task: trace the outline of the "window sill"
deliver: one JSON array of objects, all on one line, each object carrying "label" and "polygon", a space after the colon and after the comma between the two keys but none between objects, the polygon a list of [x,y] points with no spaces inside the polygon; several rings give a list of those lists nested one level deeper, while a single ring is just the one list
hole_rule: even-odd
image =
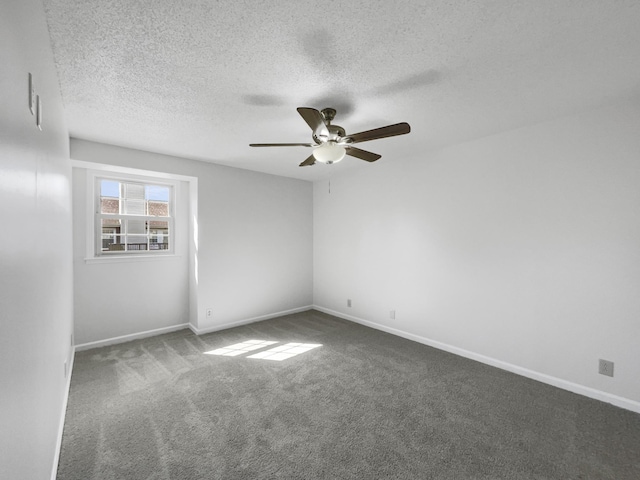
[{"label": "window sill", "polygon": [[86,264],[116,263],[125,263],[162,261],[165,260],[180,258],[182,255],[172,254],[153,255],[135,254],[130,255],[112,255],[96,257],[89,257],[84,259]]}]

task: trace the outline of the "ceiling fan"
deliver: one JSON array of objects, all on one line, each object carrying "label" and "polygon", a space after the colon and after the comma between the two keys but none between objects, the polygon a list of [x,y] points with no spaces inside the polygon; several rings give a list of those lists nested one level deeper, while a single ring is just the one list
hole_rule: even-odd
[{"label": "ceiling fan", "polygon": [[403,122],[353,134],[347,135],[342,127],[331,124],[336,114],[336,110],[332,108],[326,108],[320,111],[307,107],[298,107],[297,111],[311,128],[313,143],[270,143],[250,144],[251,147],[280,147],[293,146],[314,147],[312,154],[298,166],[310,166],[318,162],[329,164],[337,163],[343,159],[346,154],[369,162],[373,162],[379,159],[381,155],[354,147],[353,144],[388,137],[407,134],[411,131],[408,123]]}]

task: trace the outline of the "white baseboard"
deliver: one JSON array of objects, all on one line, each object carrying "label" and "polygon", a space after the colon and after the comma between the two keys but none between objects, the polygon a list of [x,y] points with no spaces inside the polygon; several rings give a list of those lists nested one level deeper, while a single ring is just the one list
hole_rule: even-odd
[{"label": "white baseboard", "polygon": [[284,311],[276,312],[264,315],[221,324],[201,329],[190,323],[181,324],[122,336],[76,345],[75,350],[76,352],[130,341],[176,331],[187,328],[197,335],[209,333],[273,318],[290,314],[298,313],[312,309],[310,305]]},{"label": "white baseboard", "polygon": [[111,338],[77,345],[76,344],[75,351],[79,351],[127,342],[133,340],[149,337],[180,330],[187,328],[190,328],[190,324],[185,323],[146,331]]},{"label": "white baseboard", "polygon": [[548,375],[502,361],[437,341],[350,315],[323,307],[314,304],[312,308],[325,313],[398,336],[467,358],[511,372],[550,385],[581,395],[601,401],[635,412],[640,414],[640,402],[618,396]]},{"label": "white baseboard", "polygon": [[66,383],[61,412],[55,449],[51,475],[51,480],[56,480],[61,450],[62,441],[69,395],[74,362],[75,358],[75,350],[72,346],[71,351],[71,357],[69,361],[69,366],[67,372]]},{"label": "white baseboard", "polygon": [[314,307],[310,305],[308,306],[300,307],[288,310],[240,320],[216,325],[204,328],[199,328],[191,324],[187,325],[196,335],[201,335],[231,328],[274,318],[291,314],[307,311],[314,308]]}]

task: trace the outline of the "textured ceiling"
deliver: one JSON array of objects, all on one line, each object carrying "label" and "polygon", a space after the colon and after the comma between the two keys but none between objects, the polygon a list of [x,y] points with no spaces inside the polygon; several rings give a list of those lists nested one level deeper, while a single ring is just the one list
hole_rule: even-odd
[{"label": "textured ceiling", "polygon": [[315,181],[353,168],[376,168],[350,156],[339,164],[297,167],[311,152],[303,147],[250,149],[248,143],[311,142],[310,129],[295,110],[299,106],[338,109],[334,122],[352,133],[406,120],[413,129],[409,135],[363,143],[359,147],[384,155],[378,162],[390,162],[421,150],[436,148],[596,107],[607,102],[622,102],[640,96],[640,1],[569,0],[473,1],[449,0],[339,1],[276,0],[272,1],[225,0],[44,0],[70,133],[74,137]]}]

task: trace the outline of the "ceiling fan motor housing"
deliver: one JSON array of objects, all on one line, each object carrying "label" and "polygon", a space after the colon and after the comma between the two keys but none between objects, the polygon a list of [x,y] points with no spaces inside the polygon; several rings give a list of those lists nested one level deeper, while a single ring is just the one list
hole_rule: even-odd
[{"label": "ceiling fan motor housing", "polygon": [[328,124],[330,125],[326,125],[329,134],[328,136],[320,134],[313,133],[313,140],[319,144],[323,144],[330,141],[342,144],[351,142],[349,138],[345,137],[346,133],[344,129],[340,126],[336,125],[332,125]]}]

